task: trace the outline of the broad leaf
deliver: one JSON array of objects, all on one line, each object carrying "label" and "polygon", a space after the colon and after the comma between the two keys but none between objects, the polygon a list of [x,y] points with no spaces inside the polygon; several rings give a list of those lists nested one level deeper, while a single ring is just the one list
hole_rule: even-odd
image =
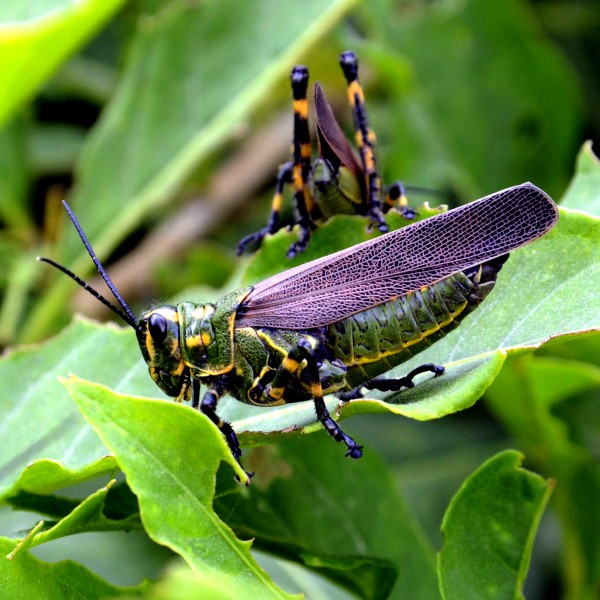
[{"label": "broad leaf", "polygon": [[237,540],[229,527],[219,520],[212,507],[216,470],[221,460],[229,462],[244,481],[245,475],[233,459],[221,434],[205,417],[189,407],[158,401],[115,395],[105,387],[72,378],[67,385],[82,412],[115,455],[139,501],[141,518],[147,532],[154,540],[169,547],[183,557],[196,571],[226,579],[239,598],[289,597],[273,585],[268,576],[256,563],[250,553],[250,543]]},{"label": "broad leaf", "polygon": [[0,378],[4,383],[0,397],[3,417],[0,426],[4,447],[0,461],[0,483],[4,494],[12,495],[19,489],[42,493],[111,471],[116,467],[112,457],[102,457],[107,454],[106,448],[82,417],[63,386],[57,380],[57,375],[67,376],[72,371],[110,386],[115,390],[151,394],[156,392],[154,383],[150,380],[131,331],[122,330],[112,326],[99,326],[83,321],[76,321],[56,338],[39,347],[17,350],[0,360]]},{"label": "broad leaf", "polygon": [[375,451],[369,448],[360,462],[342,458],[340,448],[324,433],[272,446],[255,449],[248,458],[248,465],[257,473],[248,494],[236,495],[230,494],[219,497],[214,507],[242,538],[253,537],[257,547],[296,561],[332,579],[363,598],[403,598],[435,599],[439,597],[434,569],[434,556],[410,510],[398,493],[396,484],[387,467]]},{"label": "broad leaf", "polygon": [[535,534],[542,514],[552,490],[551,484],[536,474],[523,470],[520,466],[523,457],[515,451],[506,451],[491,459],[467,479],[452,501],[443,521],[444,545],[439,555],[438,564],[442,594],[445,600],[508,599],[523,599],[522,589],[528,567]]},{"label": "broad leaf", "polygon": [[49,2],[28,3],[24,2],[3,2],[0,9],[0,63],[3,67],[0,73],[0,126],[11,113],[38,90],[69,55],[80,47],[87,40],[124,4],[124,0],[53,0]]},{"label": "broad leaf", "polygon": [[134,587],[117,587],[104,581],[87,569],[73,561],[62,561],[52,564],[37,559],[28,552],[21,552],[12,558],[8,555],[14,551],[18,541],[0,537],[0,580],[2,584],[2,596],[7,599],[34,598],[41,600],[55,600],[59,598],[84,598],[88,600],[102,600],[108,597],[123,597],[132,598],[140,597],[147,588],[147,583]]}]

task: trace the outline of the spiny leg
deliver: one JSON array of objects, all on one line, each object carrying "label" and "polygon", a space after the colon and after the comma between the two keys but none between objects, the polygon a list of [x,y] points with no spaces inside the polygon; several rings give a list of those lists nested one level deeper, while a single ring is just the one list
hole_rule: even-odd
[{"label": "spiny leg", "polygon": [[428,363],[420,366],[414,369],[405,376],[398,378],[376,378],[358,386],[350,391],[338,394],[338,397],[345,402],[363,397],[361,396],[361,389],[374,389],[380,391],[398,391],[402,388],[411,388],[415,385],[413,380],[415,376],[427,372],[433,373],[435,378],[442,375],[446,369],[442,366]]},{"label": "spiny leg", "polygon": [[337,423],[330,416],[323,399],[323,393],[317,363],[314,357],[312,345],[305,339],[300,339],[297,346],[288,352],[274,378],[268,395],[275,399],[281,398],[286,384],[298,369],[302,361],[306,360],[306,365],[317,418],[329,435],[339,442],[343,442],[348,450],[346,455],[356,459],[362,457],[362,447],[355,442],[351,437],[344,433]]},{"label": "spiny leg", "polygon": [[348,85],[348,94],[349,102],[352,108],[356,139],[367,184],[367,213],[373,223],[381,232],[388,232],[388,227],[384,218],[381,197],[381,182],[378,172],[374,150],[375,134],[369,126],[364,100],[364,93],[358,79],[358,60],[355,52],[347,51],[340,55],[339,61]]},{"label": "spiny leg", "polygon": [[300,239],[289,248],[287,255],[291,259],[307,247],[317,208],[307,183],[311,167],[311,150],[308,117],[308,109],[307,92],[309,76],[308,68],[301,66],[297,66],[292,69],[291,76],[293,99],[294,123],[293,154],[293,172],[291,178],[295,189],[294,201],[297,212],[297,223],[300,229]]},{"label": "spiny leg", "polygon": [[[214,381],[205,394],[200,404],[200,383],[198,379],[193,379],[192,385],[193,389],[192,400],[192,406],[197,409],[199,407],[201,412],[207,416],[219,429],[223,434],[227,442],[229,448],[237,463],[244,469],[241,460],[242,451],[240,447],[238,439],[231,424],[221,419],[216,413],[216,409],[218,401],[224,394],[226,390],[226,385],[224,381],[218,380]],[[248,484],[254,475],[244,470],[248,478]]]}]

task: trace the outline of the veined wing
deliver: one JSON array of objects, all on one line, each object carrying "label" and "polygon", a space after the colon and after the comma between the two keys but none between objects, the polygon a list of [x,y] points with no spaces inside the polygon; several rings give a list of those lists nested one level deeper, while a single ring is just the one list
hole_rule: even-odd
[{"label": "veined wing", "polygon": [[238,309],[236,327],[248,326],[299,329],[323,326],[434,283],[455,273],[505,254],[542,236],[554,226],[558,219],[558,208],[549,196],[531,183],[525,183],[495,193],[468,204],[292,269],[267,279],[255,286]]}]

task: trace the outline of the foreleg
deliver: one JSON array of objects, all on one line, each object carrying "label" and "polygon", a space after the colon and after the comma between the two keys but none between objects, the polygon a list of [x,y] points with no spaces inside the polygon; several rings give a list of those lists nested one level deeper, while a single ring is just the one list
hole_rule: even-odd
[{"label": "foreleg", "polygon": [[[221,419],[216,413],[216,409],[218,401],[226,392],[226,386],[223,381],[217,380],[212,384],[204,395],[200,404],[200,383],[198,379],[193,379],[192,386],[193,391],[192,396],[192,406],[199,409],[205,415],[216,425],[223,434],[230,450],[235,459],[242,468],[241,457],[242,453],[236,433],[230,423]],[[248,477],[248,484],[254,473],[245,472]]]}]

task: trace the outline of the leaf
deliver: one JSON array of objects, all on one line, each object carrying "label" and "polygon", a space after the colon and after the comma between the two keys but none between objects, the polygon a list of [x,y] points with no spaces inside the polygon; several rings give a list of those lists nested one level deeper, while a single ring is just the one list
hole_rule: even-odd
[{"label": "leaf", "polygon": [[447,600],[458,599],[463,600],[487,598],[492,599],[523,598],[522,588],[529,563],[534,537],[542,514],[553,487],[540,476],[524,470],[519,467],[523,457],[515,451],[506,451],[494,457],[468,478],[451,502],[442,525],[444,545],[438,556],[438,565],[442,595]]},{"label": "leaf", "polygon": [[573,575],[567,580],[571,597],[593,597],[600,577],[600,528],[600,512],[597,500],[600,489],[600,470],[594,454],[599,435],[597,425],[589,438],[591,445],[588,449],[574,433],[569,423],[556,413],[561,403],[565,404],[560,414],[565,416],[576,409],[575,396],[587,390],[595,390],[591,407],[597,406],[597,393],[600,388],[600,368],[580,361],[533,355],[511,360],[488,391],[487,398],[488,404],[505,428],[517,439],[519,444],[527,453],[528,459],[540,470],[558,481],[553,504],[562,524],[564,535],[568,542],[564,550],[564,560],[573,570]]},{"label": "leaf", "polygon": [[65,0],[54,0],[49,3],[27,3],[5,2],[0,9],[0,62],[3,66],[0,76],[0,126],[20,106],[40,88],[66,58],[83,44],[124,4],[124,0],[81,0],[76,2]]},{"label": "leaf", "polygon": [[343,459],[339,449],[325,433],[288,441],[279,445],[255,449],[248,458],[248,465],[257,473],[247,494],[222,494],[217,499],[215,509],[234,529],[239,536],[254,538],[256,547],[305,565],[347,588],[361,598],[397,597],[427,599],[439,598],[434,570],[434,555],[411,511],[398,493],[396,484],[385,464],[375,451],[369,449],[360,461]]},{"label": "leaf", "polygon": [[28,213],[28,208],[26,204],[28,180],[30,176],[26,147],[26,132],[30,122],[24,117],[18,117],[4,127],[0,127],[0,215],[4,222],[26,239],[28,229],[31,225],[31,217]]},{"label": "leaf", "polygon": [[34,598],[41,600],[55,600],[59,598],[79,598],[103,600],[108,597],[140,597],[147,588],[147,584],[131,587],[122,587],[114,586],[104,581],[87,569],[72,561],[62,561],[51,564],[37,559],[28,552],[22,552],[12,559],[7,558],[8,554],[14,550],[17,542],[0,536],[0,580],[2,584],[2,596],[7,600],[19,600],[23,598]]},{"label": "leaf", "polygon": [[67,376],[71,372],[90,377],[115,389],[153,395],[158,390],[149,377],[131,330],[121,330],[109,325],[101,326],[79,319],[63,331],[61,335],[41,346],[16,350],[0,360],[0,378],[3,382],[0,399],[3,417],[0,426],[0,436],[3,440],[4,448],[0,461],[0,488],[3,494],[13,495],[20,489],[42,493],[111,471],[116,467],[113,458],[101,458],[108,451],[90,427],[85,422],[63,386],[57,380],[57,375]]},{"label": "leaf", "polygon": [[576,172],[562,201],[562,206],[569,208],[585,211],[600,218],[600,161],[593,151],[591,141],[587,141],[583,146],[577,158]]},{"label": "leaf", "polygon": [[[103,513],[107,494],[114,481],[113,479],[108,485],[87,497],[70,512],[57,522],[36,533],[26,544],[27,549],[68,536],[83,533],[97,531],[128,531],[135,528],[140,528],[139,515],[135,514],[125,519],[117,520],[107,518]],[[12,554],[14,558],[21,549]]]},{"label": "leaf", "polygon": [[139,501],[141,518],[147,533],[157,542],[167,546],[183,557],[196,571],[228,580],[232,590],[241,598],[264,597],[289,597],[275,586],[250,555],[250,542],[238,541],[229,527],[219,520],[212,507],[216,471],[221,459],[232,465],[241,478],[244,474],[231,455],[221,433],[203,415],[187,406],[114,394],[104,387],[72,377],[65,383],[83,414],[115,455]]},{"label": "leaf", "polygon": [[197,573],[181,564],[177,564],[168,570],[165,577],[144,596],[145,600],[238,600],[238,592],[232,589],[229,580],[218,573]]}]

